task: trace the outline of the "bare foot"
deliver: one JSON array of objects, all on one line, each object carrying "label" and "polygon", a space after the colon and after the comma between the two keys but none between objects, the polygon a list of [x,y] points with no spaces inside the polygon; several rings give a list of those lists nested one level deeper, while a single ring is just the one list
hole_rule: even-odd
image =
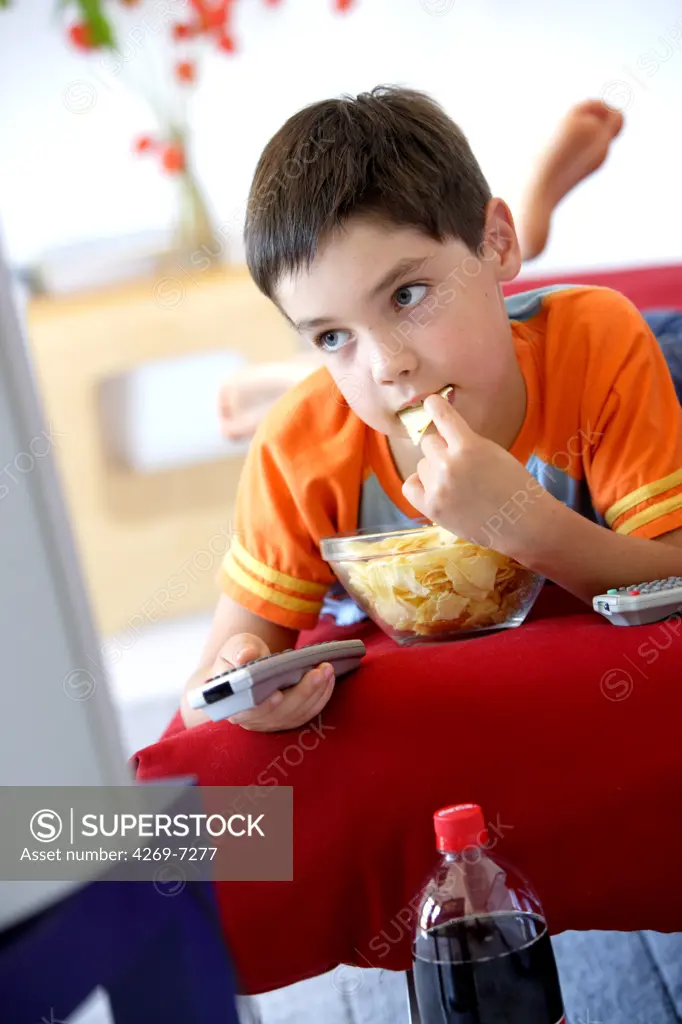
[{"label": "bare foot", "polygon": [[321,365],[320,357],[312,350],[291,357],[287,360],[246,366],[226,380],[221,386],[219,396],[219,412],[222,436],[231,440],[251,439],[259,424],[273,404],[288,390]]},{"label": "bare foot", "polygon": [[518,222],[522,256],[525,261],[537,257],[545,247],[549,232],[551,217],[555,208],[576,185],[598,169],[603,164],[613,140],[623,128],[623,115],[600,100],[587,100],[573,107],[561,122],[557,131],[540,160],[538,168],[527,188]]}]

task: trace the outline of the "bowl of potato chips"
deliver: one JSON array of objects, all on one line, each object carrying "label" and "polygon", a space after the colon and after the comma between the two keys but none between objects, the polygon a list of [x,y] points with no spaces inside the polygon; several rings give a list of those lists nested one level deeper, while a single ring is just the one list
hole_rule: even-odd
[{"label": "bowl of potato chips", "polygon": [[545,579],[508,556],[457,537],[448,531],[426,520],[418,520],[414,526],[386,530],[366,529],[325,538],[321,542],[322,554],[350,596],[397,643],[404,645],[453,639],[487,631],[516,627],[524,622],[542,587]]}]

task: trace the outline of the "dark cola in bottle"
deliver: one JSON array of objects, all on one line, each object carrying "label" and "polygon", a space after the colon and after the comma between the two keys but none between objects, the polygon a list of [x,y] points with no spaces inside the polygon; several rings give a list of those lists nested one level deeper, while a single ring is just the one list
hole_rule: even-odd
[{"label": "dark cola in bottle", "polygon": [[526,881],[491,855],[482,811],[477,805],[467,804],[443,808],[434,815],[437,847],[442,857],[434,875],[425,886],[420,901],[413,950],[413,973],[421,1024],[564,1024],[564,1010],[557,969],[546,922],[539,900]]}]

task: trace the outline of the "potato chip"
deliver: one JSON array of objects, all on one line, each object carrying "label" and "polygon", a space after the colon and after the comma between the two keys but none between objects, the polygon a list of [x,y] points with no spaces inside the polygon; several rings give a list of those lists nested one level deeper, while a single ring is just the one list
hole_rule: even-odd
[{"label": "potato chip", "polygon": [[436,609],[436,618],[442,620],[453,620],[458,618],[470,602],[465,598],[453,592],[449,592],[439,596]]},{"label": "potato chip", "polygon": [[[407,408],[398,414],[414,445],[418,446],[424,433],[432,421],[432,417],[424,408],[423,403]],[[450,384],[437,393],[445,398],[449,393],[453,391],[453,387]]]}]

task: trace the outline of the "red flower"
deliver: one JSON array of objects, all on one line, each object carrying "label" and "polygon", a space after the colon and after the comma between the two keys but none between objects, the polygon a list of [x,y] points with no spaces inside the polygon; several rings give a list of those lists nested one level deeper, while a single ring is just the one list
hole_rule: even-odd
[{"label": "red flower", "polygon": [[196,35],[196,28],[190,24],[178,23],[173,25],[172,30],[173,38],[177,41],[189,39]]},{"label": "red flower", "polygon": [[178,80],[184,83],[193,83],[196,79],[196,65],[190,61],[181,61],[176,66],[176,73]]},{"label": "red flower", "polygon": [[185,170],[185,156],[183,148],[179,145],[175,144],[171,144],[165,147],[162,156],[162,164],[165,170],[170,173],[179,173]]},{"label": "red flower", "polygon": [[224,28],[228,15],[228,9],[230,5],[230,0],[221,0],[211,3],[206,0],[189,0],[197,16],[199,30],[211,34]]},{"label": "red flower", "polygon": [[234,53],[236,49],[235,43],[233,37],[227,32],[218,37],[218,45],[221,50],[230,53]]},{"label": "red flower", "polygon": [[79,22],[70,26],[69,31],[69,36],[74,46],[82,50],[90,50],[96,48],[96,44],[93,38],[91,28],[89,24],[85,22]]},{"label": "red flower", "polygon": [[223,28],[226,18],[226,9],[222,4],[215,7],[204,8],[200,14],[200,20],[202,28],[206,31],[210,32],[214,30]]},{"label": "red flower", "polygon": [[156,147],[156,142],[151,136],[143,135],[137,138],[134,143],[134,148],[135,152],[140,153],[148,152]]}]

